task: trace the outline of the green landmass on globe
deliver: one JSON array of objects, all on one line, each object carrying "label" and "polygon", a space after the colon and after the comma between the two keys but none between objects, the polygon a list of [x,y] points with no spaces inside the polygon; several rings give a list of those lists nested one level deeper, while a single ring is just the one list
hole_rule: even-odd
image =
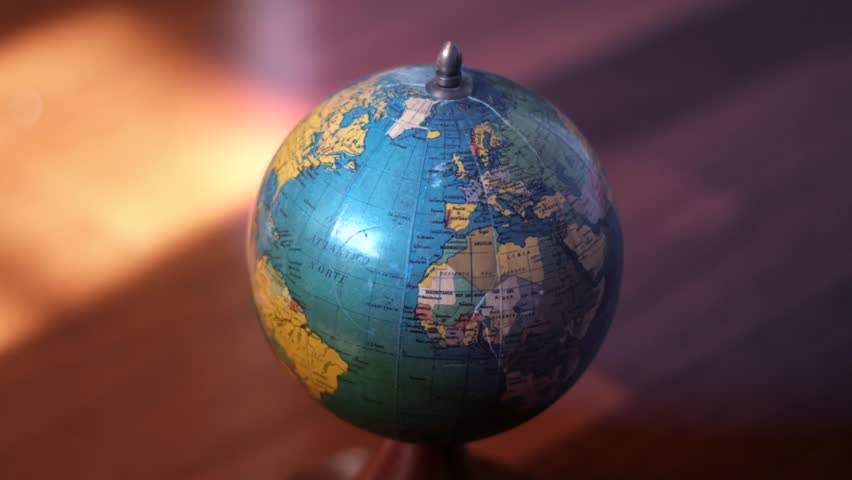
[{"label": "green landmass on globe", "polygon": [[412,66],[381,73],[348,86],[317,107],[294,128],[273,158],[262,183],[252,219],[249,252],[253,288],[262,328],[275,352],[314,397],[338,416],[366,430],[399,439],[446,444],[473,440],[504,431],[538,414],[568,390],[588,365],[603,340],[615,310],[622,269],[622,235],[604,175],[586,142],[570,121],[540,97],[501,76],[465,68],[474,90],[462,99],[441,99],[430,95],[425,86],[434,76],[433,66]]}]

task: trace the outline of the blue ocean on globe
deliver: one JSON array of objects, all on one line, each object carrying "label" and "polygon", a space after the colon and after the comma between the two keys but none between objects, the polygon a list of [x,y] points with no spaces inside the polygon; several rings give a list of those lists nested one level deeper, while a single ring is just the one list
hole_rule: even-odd
[{"label": "blue ocean on globe", "polygon": [[272,348],[312,395],[333,413],[359,427],[397,439],[448,444],[481,438],[514,427],[544,410],[572,386],[595,355],[612,321],[622,274],[622,240],[620,226],[603,171],[582,136],[568,119],[542,98],[507,79],[474,69],[464,69],[474,86],[470,96],[445,101],[431,96],[424,86],[435,74],[432,66],[411,66],[384,72],[352,84],[322,103],[296,126],[275,155],[263,179],[252,218],[249,252],[253,289],[262,327]]}]

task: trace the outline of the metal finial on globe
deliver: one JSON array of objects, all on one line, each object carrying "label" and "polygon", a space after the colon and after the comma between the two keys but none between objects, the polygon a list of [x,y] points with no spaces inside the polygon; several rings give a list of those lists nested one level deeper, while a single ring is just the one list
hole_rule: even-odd
[{"label": "metal finial on globe", "polygon": [[441,86],[447,88],[456,88],[461,82],[462,51],[452,41],[448,41],[444,45],[438,55],[436,62],[436,82]]},{"label": "metal finial on globe", "polygon": [[462,72],[462,53],[458,46],[451,41],[447,41],[442,47],[437,57],[436,64],[435,76],[427,85],[427,90],[432,96],[443,99],[457,99],[470,95],[472,89],[472,85],[470,81]]}]

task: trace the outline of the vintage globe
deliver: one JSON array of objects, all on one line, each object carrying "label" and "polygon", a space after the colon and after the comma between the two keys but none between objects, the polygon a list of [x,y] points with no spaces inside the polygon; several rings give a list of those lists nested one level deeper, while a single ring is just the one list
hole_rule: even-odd
[{"label": "vintage globe", "polygon": [[469,441],[509,429],[540,413],[571,387],[591,361],[606,334],[616,306],[622,270],[622,234],[601,167],[575,126],[547,101],[504,77],[465,67],[461,76],[451,65],[427,88],[436,75],[433,66],[409,66],[377,74],[341,90],[308,114],[286,138],[267,169],[253,212],[249,251],[252,285],[261,325],[272,348],[313,397],[338,416],[368,431],[407,441],[446,443]]}]

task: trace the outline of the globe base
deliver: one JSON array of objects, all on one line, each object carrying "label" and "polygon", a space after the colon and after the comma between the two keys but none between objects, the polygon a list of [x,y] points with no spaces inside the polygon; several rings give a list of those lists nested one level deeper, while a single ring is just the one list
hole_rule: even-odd
[{"label": "globe base", "polygon": [[448,446],[440,446],[384,440],[372,454],[368,455],[365,449],[356,449],[342,452],[317,468],[288,477],[291,480],[448,480],[530,480],[527,476],[486,460],[470,456],[462,445]]},{"label": "globe base", "polygon": [[360,480],[376,480],[381,479],[396,480],[457,479],[470,478],[471,463],[462,446],[453,446],[447,447],[408,443],[386,440],[379,447],[365,467],[356,478]]}]

